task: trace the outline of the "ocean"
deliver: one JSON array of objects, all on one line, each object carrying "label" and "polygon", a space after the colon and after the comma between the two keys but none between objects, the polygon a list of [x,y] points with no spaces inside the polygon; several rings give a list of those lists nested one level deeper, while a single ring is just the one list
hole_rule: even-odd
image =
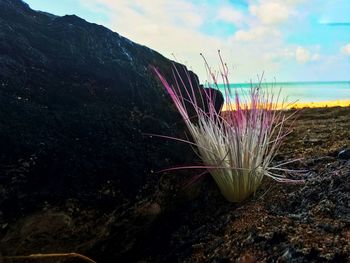
[{"label": "ocean", "polygon": [[[280,98],[287,98],[287,102],[292,102],[296,101],[300,104],[306,106],[318,105],[323,106],[330,106],[326,104],[330,104],[331,106],[335,106],[338,104],[345,104],[339,106],[344,106],[349,105],[350,101],[350,81],[330,81],[326,82],[290,82],[262,83],[261,86],[267,88],[273,92],[277,93],[281,88],[281,93]],[[239,95],[243,94],[247,92],[252,85],[249,83],[242,83],[238,84],[229,84],[232,89],[236,88]],[[223,84],[219,84],[218,89],[222,91],[224,87]]]}]

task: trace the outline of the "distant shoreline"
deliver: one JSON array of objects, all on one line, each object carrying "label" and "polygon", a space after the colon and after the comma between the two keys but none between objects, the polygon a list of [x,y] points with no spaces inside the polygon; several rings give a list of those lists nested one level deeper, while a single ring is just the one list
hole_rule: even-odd
[{"label": "distant shoreline", "polygon": [[[238,88],[245,87],[249,87],[253,86],[260,85],[264,87],[268,86],[269,87],[273,86],[274,87],[281,85],[312,85],[319,84],[323,85],[332,84],[349,84],[350,86],[350,80],[338,80],[334,81],[275,81],[277,82],[269,81],[270,82],[262,81],[261,83],[257,82],[233,82],[229,84],[231,88],[240,87]],[[226,84],[222,83],[218,83],[218,87],[222,87]],[[207,83],[201,83],[206,87]]]},{"label": "distant shoreline", "polygon": [[348,100],[331,100],[327,101],[309,102],[297,102],[290,107],[291,108],[316,108],[335,107],[349,107],[350,105],[350,99],[346,99]]},{"label": "distant shoreline", "polygon": [[[278,109],[293,109],[312,108],[322,108],[341,107],[350,107],[350,99],[346,100],[331,100],[327,101],[309,102],[300,102],[290,103],[290,105],[280,105],[276,108]],[[229,106],[226,102],[223,107],[222,111],[226,111],[231,110],[228,108],[234,108],[234,106]]]},{"label": "distant shoreline", "polygon": [[[343,107],[350,106],[350,82],[346,81],[331,81],[329,82],[302,82],[280,83],[268,84],[270,83],[261,83],[260,88],[270,94],[274,94],[276,99],[279,98],[280,103],[284,98],[286,102],[291,102],[286,108],[286,103],[277,105],[277,109],[300,108],[315,108],[334,107],[339,106]],[[230,92],[224,96],[226,104],[223,110],[231,108],[227,103],[234,103],[236,94],[246,100],[249,89],[255,84],[231,84]],[[217,88],[223,93],[227,92],[224,85],[218,85]]]}]

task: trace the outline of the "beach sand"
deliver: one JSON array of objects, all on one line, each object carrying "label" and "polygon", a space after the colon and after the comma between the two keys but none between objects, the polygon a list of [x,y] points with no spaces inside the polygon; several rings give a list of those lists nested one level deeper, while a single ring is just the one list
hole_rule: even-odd
[{"label": "beach sand", "polygon": [[313,108],[332,107],[350,107],[350,100],[335,100],[333,101],[329,101],[311,102],[296,102],[295,105],[292,106],[292,108]]},{"label": "beach sand", "polygon": [[[277,109],[294,109],[315,108],[321,108],[342,107],[350,107],[350,100],[346,99],[342,100],[331,100],[327,101],[309,102],[302,102],[304,101],[298,102],[300,101],[294,102],[289,102],[282,104],[278,104],[276,108]],[[222,111],[228,111],[236,108],[235,107],[234,104],[224,104]]]}]

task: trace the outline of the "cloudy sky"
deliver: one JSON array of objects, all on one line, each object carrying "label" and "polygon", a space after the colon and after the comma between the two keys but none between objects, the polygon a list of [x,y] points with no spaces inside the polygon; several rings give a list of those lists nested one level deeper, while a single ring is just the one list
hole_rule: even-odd
[{"label": "cloudy sky", "polygon": [[171,58],[175,55],[176,59],[194,70],[200,77],[201,81],[205,81],[206,75],[202,59],[199,54],[203,53],[213,68],[218,66],[217,52],[219,48],[230,68],[230,79],[235,82],[245,82],[256,79],[264,71],[265,81],[317,81],[350,80],[350,0],[202,0],[65,0],[56,1],[38,0],[25,0],[33,9],[45,11],[59,15],[75,14],[91,22],[103,25],[138,43],[145,45],[161,53],[165,56]]}]

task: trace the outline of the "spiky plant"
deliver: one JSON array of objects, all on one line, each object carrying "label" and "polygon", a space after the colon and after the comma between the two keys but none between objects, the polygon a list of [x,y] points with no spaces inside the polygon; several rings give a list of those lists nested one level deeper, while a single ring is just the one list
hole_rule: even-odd
[{"label": "spiky plant", "polygon": [[[204,165],[190,166],[167,169],[172,170],[187,168],[191,169],[204,168],[210,173],[226,199],[231,202],[239,202],[245,199],[255,192],[261,183],[264,176],[268,176],[279,182],[294,182],[278,172],[289,170],[281,168],[282,163],[273,167],[271,163],[277,152],[283,139],[291,130],[284,127],[287,118],[283,111],[278,111],[276,107],[281,107],[278,101],[279,95],[275,96],[260,85],[251,87],[248,93],[244,96],[240,96],[235,88],[230,87],[227,65],[223,63],[219,52],[220,59],[222,66],[221,75],[224,86],[224,95],[226,103],[226,111],[219,113],[215,108],[216,94],[210,89],[205,89],[201,91],[199,85],[190,81],[189,74],[185,68],[179,69],[174,66],[173,72],[175,79],[179,80],[174,86],[169,84],[156,67],[153,69],[170,96],[187,127],[194,141],[180,140],[195,146]],[[217,76],[212,72],[204,59],[209,74],[212,79],[212,85],[218,86]],[[188,80],[183,81],[181,75],[187,76]],[[191,116],[192,112],[196,116]]]}]

